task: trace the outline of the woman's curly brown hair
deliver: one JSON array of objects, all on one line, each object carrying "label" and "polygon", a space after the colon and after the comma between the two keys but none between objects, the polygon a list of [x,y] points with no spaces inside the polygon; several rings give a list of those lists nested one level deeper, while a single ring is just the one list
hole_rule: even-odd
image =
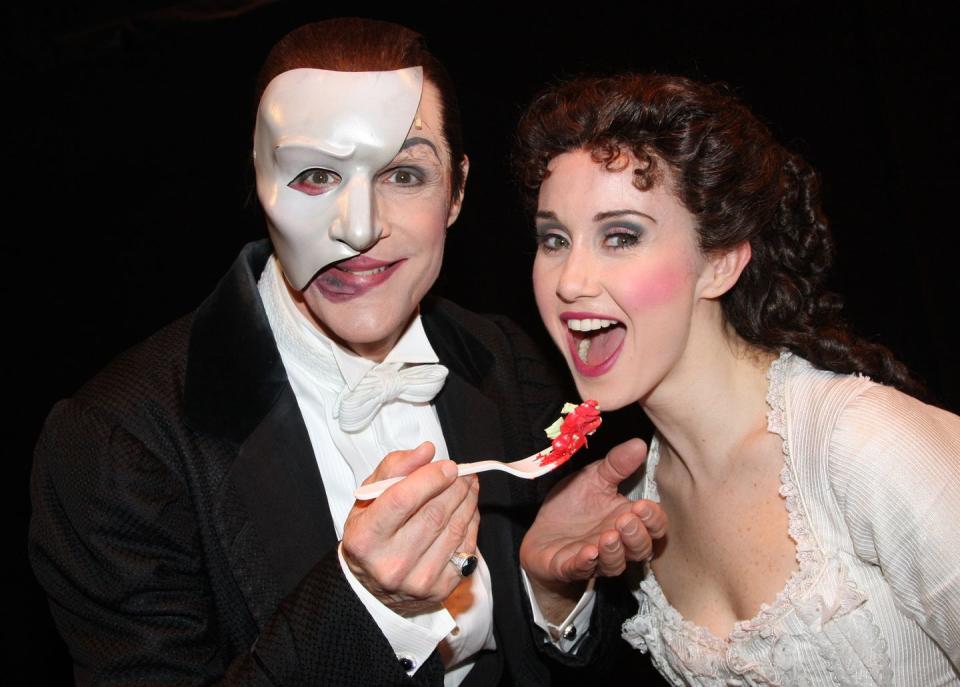
[{"label": "woman's curly brown hair", "polygon": [[697,221],[700,248],[707,253],[750,241],[753,256],[736,285],[721,298],[725,317],[743,340],[768,350],[789,349],[821,368],[843,373],[860,373],[918,396],[923,389],[885,347],[857,338],[840,317],[841,299],[824,286],[833,255],[833,240],[820,204],[818,176],[803,158],[783,148],[769,131],[728,89],[670,75],[625,74],[612,77],[580,78],[546,90],[530,106],[521,119],[514,162],[529,204],[535,208],[537,190],[548,173],[547,164],[560,153],[581,149],[589,150],[596,161],[609,169],[620,169],[625,151],[636,157],[634,185],[643,191],[662,181],[667,170],[671,189]]}]

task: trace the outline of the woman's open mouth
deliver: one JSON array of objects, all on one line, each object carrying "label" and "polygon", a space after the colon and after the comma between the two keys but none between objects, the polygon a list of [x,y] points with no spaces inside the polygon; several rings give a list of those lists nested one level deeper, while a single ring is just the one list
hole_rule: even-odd
[{"label": "woman's open mouth", "polygon": [[586,376],[599,376],[610,370],[615,363],[622,348],[627,328],[620,322],[595,313],[563,313],[560,318],[566,326],[568,344],[574,364],[578,372]]}]

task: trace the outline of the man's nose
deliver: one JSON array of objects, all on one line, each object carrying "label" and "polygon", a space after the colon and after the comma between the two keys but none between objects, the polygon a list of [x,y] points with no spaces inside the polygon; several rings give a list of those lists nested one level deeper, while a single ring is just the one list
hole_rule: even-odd
[{"label": "man's nose", "polygon": [[331,237],[346,244],[358,252],[364,251],[379,240],[381,232],[374,194],[371,180],[358,175],[349,180],[347,186],[338,198],[339,213],[331,228]]}]

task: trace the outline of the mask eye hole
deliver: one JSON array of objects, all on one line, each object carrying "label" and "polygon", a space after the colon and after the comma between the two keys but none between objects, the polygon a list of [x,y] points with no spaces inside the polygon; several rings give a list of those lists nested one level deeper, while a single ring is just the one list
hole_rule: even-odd
[{"label": "mask eye hole", "polygon": [[312,196],[321,195],[327,193],[332,190],[341,183],[341,177],[333,171],[320,168],[311,168],[302,172],[287,185],[293,189]]}]

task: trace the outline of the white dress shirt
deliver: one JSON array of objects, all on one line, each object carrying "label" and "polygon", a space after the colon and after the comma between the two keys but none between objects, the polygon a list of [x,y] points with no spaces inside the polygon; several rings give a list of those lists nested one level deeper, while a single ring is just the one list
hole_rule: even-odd
[{"label": "white dress shirt", "polygon": [[[342,539],[344,523],[354,503],[353,493],[390,451],[413,448],[428,439],[436,448],[435,461],[450,458],[435,410],[431,404],[396,401],[384,405],[367,428],[353,434],[342,431],[332,412],[344,387],[352,389],[377,363],[355,355],[334,343],[298,311],[290,297],[275,257],[270,258],[260,279],[259,290],[290,383],[303,416],[320,471],[337,537]],[[341,558],[344,575],[399,657],[410,659],[415,673],[442,641],[451,666],[458,666],[447,673],[446,684],[459,684],[473,664],[469,659],[483,649],[496,649],[493,631],[490,573],[481,555],[476,573],[464,580],[458,598],[472,598],[470,605],[456,608],[456,618],[445,608],[419,616],[402,617],[381,603],[360,584]],[[381,364],[438,363],[438,359],[428,341],[418,315]]]},{"label": "white dress shirt", "polygon": [[[436,412],[432,404],[396,401],[385,404],[367,427],[357,432],[344,432],[333,415],[343,388],[353,389],[377,363],[354,354],[333,342],[297,309],[290,296],[275,256],[271,256],[257,284],[287,375],[301,411],[318,464],[337,536],[342,539],[344,523],[354,503],[353,492],[391,451],[412,449],[427,439],[436,446],[435,461],[450,458]],[[492,617],[492,586],[488,567],[478,550],[479,563],[475,574],[465,579],[446,604],[451,607],[412,617],[402,617],[384,605],[360,584],[340,556],[341,566],[346,578],[399,657],[411,660],[413,674],[442,642],[448,669],[444,679],[447,687],[460,684],[473,665],[477,652],[496,649]],[[427,339],[419,314],[380,365],[410,365],[440,362]],[[561,650],[570,651],[586,634],[593,605],[592,581],[588,592],[560,628],[577,627],[572,633],[547,624],[534,600],[532,604],[536,620]]]}]

